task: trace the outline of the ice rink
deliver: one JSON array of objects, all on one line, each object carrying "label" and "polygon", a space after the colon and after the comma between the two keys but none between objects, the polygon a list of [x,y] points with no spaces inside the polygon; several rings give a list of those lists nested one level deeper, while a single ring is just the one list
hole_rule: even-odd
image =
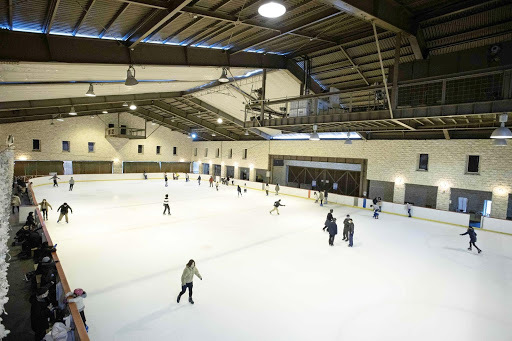
[{"label": "ice rink", "polygon": [[[478,230],[478,245],[484,252],[479,255],[467,250],[469,239],[463,228],[381,213],[380,220],[372,220],[370,211],[331,204],[321,207],[310,200],[283,195],[279,216],[268,213],[277,197],[273,193],[267,198],[263,191],[251,190],[241,198],[237,198],[236,187],[221,185],[218,192],[203,183],[170,180],[166,189],[163,180],[77,182],[72,193],[66,183],[55,189],[49,185],[34,188],[38,201],[46,198],[53,207],[47,225],[58,252],[71,287],[82,287],[88,294],[85,308],[91,341],[166,340],[309,340],[422,340],[485,341],[512,340],[512,237]],[[327,213],[332,207],[341,233],[344,216],[350,213],[355,223],[354,247],[349,249],[339,233],[332,248],[328,244],[328,233],[321,231]],[[180,304],[176,303],[182,271],[189,259],[194,259],[204,280],[194,279],[194,305],[189,304],[185,295]],[[63,221],[57,224],[57,208],[65,201],[74,209],[68,225]],[[170,195],[171,216],[162,216],[165,193]]]}]

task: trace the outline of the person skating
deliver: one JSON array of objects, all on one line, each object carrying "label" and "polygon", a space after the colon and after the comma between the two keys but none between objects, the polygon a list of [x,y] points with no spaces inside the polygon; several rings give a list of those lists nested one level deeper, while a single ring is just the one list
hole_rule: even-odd
[{"label": "person skating", "polygon": [[165,187],[168,187],[168,177],[166,173],[164,175]]},{"label": "person skating", "polygon": [[245,182],[244,187],[244,193],[247,193],[247,186]]},{"label": "person skating", "polygon": [[58,187],[58,184],[57,179],[61,179],[59,178],[58,178],[56,174],[54,175],[49,179],[52,179],[53,181],[53,187]]},{"label": "person skating", "polygon": [[329,245],[332,246],[333,246],[334,240],[337,233],[337,229],[336,218],[333,218],[333,220],[329,222],[328,228],[327,230],[329,234]]},{"label": "person skating", "polygon": [[186,182],[189,182],[189,175],[190,174],[186,173]]},{"label": "person skating", "polygon": [[382,212],[382,201],[381,197],[378,197],[378,204],[377,202],[379,212]]},{"label": "person skating", "polygon": [[200,185],[201,181],[201,177],[199,174],[197,181],[198,179],[198,185]]},{"label": "person skating", "polygon": [[332,212],[333,214],[333,209],[330,209],[329,213],[327,215],[326,220],[324,224],[323,230],[324,232],[327,228],[328,230],[329,224],[332,220],[333,222],[333,217]]},{"label": "person skating", "polygon": [[143,174],[143,176],[146,181],[148,178],[146,173],[144,169]]},{"label": "person skating", "polygon": [[212,176],[211,175],[209,181],[210,187],[214,188],[213,187],[213,184],[214,180]]},{"label": "person skating", "polygon": [[281,203],[281,199],[280,199],[274,203],[274,207],[270,212],[271,215],[273,211],[277,211],[278,216],[279,214],[279,210],[277,209],[281,206],[286,206],[282,204]]},{"label": "person skating", "polygon": [[217,192],[219,189],[219,183],[220,182],[216,181],[215,185]]},{"label": "person skating", "polygon": [[348,226],[349,242],[348,247],[353,247],[353,242],[354,228],[354,224],[352,219],[351,218],[348,222]]},{"label": "person skating", "polygon": [[237,187],[237,195],[238,197],[242,196],[242,190],[240,186],[238,184]]},{"label": "person skating", "polygon": [[373,208],[373,218],[375,219],[379,219],[379,207],[376,205],[374,205]]},{"label": "person skating", "polygon": [[412,207],[411,203],[407,203],[407,207],[408,217],[412,217],[411,213]]},{"label": "person skating", "polygon": [[75,181],[72,176],[69,181],[69,191],[72,191],[74,186]]},{"label": "person skating", "polygon": [[315,191],[314,193],[315,203],[318,203],[319,197],[318,198],[318,193]]},{"label": "person skating", "polygon": [[21,204],[21,200],[19,196],[15,195],[12,195],[11,203],[12,209],[12,213],[15,214],[15,210],[16,208],[19,214],[19,208]]},{"label": "person skating", "polygon": [[58,213],[60,210],[60,214],[57,223],[59,223],[62,218],[65,217],[66,223],[68,223],[68,209],[72,214],[72,210],[70,206],[66,203],[64,203],[57,209]]},{"label": "person skating", "polygon": [[202,276],[200,274],[198,270],[195,266],[195,261],[191,259],[186,265],[186,266],[181,277],[181,284],[182,288],[177,298],[177,303],[179,303],[182,295],[186,292],[187,288],[189,292],[189,303],[194,304],[192,297],[193,291],[193,279],[195,275],[202,280]]},{"label": "person skating", "polygon": [[269,195],[269,185],[268,182],[265,186],[266,197],[267,196]]},{"label": "person skating", "polygon": [[320,206],[323,206],[324,195],[322,191],[321,190],[319,194]]},{"label": "person skating", "polygon": [[466,232],[459,235],[464,235],[469,234],[470,239],[468,251],[472,251],[472,246],[474,246],[478,251],[478,253],[481,253],[483,251],[477,247],[475,243],[476,243],[477,239],[477,235],[473,228],[473,227],[470,226]]},{"label": "person skating", "polygon": [[280,195],[279,194],[280,187],[279,184],[276,184],[275,189],[276,195]]},{"label": "person skating", "polygon": [[39,203],[41,210],[43,218],[43,219],[48,220],[48,207],[53,210],[52,206],[45,200],[47,199],[43,199],[41,203]]},{"label": "person skating", "polygon": [[349,221],[351,220],[350,215],[347,215],[343,223],[344,223],[343,235],[343,239],[344,241],[348,241],[349,239],[348,235],[349,229]]},{"label": "person skating", "polygon": [[[88,329],[86,322],[85,311],[84,313],[85,306],[83,300],[83,299],[87,297],[87,293],[82,289],[81,288],[77,288],[72,292],[68,292],[66,295],[66,299],[67,303],[75,303],[86,329]],[[70,297],[72,298],[67,298]]]},{"label": "person skating", "polygon": [[326,189],[324,192],[324,203],[327,204],[328,204],[328,192]]},{"label": "person skating", "polygon": [[163,206],[164,204],[164,209],[163,214],[164,216],[167,210],[169,216],[170,214],[171,216],[170,209],[168,195],[169,194],[166,194],[164,199]]}]

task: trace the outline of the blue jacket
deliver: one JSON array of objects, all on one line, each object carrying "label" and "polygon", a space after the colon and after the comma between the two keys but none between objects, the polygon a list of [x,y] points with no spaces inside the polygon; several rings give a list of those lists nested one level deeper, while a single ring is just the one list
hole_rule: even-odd
[{"label": "blue jacket", "polygon": [[330,235],[336,235],[338,233],[337,228],[337,224],[335,222],[331,221],[328,226],[328,231]]},{"label": "blue jacket", "polygon": [[471,243],[472,242],[476,242],[477,238],[476,235],[477,237],[477,235],[473,228],[469,227],[471,228],[468,228],[467,232],[460,235],[464,235],[469,234],[470,238]]}]

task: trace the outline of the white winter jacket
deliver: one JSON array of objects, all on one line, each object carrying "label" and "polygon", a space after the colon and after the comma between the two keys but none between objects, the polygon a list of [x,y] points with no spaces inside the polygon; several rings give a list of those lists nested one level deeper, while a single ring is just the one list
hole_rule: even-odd
[{"label": "white winter jacket", "polygon": [[195,275],[201,279],[203,279],[202,278],[195,265],[191,267],[186,266],[181,277],[181,283],[183,287],[186,283],[191,283],[193,280],[194,275]]},{"label": "white winter jacket", "polygon": [[[69,298],[67,299],[68,303],[71,302],[77,303],[76,304],[77,308],[79,312],[83,311],[85,307],[83,300],[83,299],[87,297],[87,295],[85,292],[84,294],[75,298]],[[73,294],[72,292],[68,292],[66,295],[66,297],[72,296]]]}]

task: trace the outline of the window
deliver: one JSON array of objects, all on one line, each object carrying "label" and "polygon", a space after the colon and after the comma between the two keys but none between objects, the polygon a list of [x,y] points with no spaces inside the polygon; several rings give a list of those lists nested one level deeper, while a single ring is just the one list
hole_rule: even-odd
[{"label": "window", "polygon": [[232,157],[232,149],[229,149],[228,156],[229,159],[233,158]]},{"label": "window", "polygon": [[220,156],[220,148],[217,148],[216,151],[216,158],[219,158]]},{"label": "window", "polygon": [[33,151],[38,151],[42,150],[40,148],[40,140],[38,139],[33,139]]},{"label": "window", "polygon": [[177,155],[177,147],[173,147],[173,155]]},{"label": "window", "polygon": [[138,152],[139,154],[143,154],[144,150],[144,146],[142,145],[138,145]]},{"label": "window", "polygon": [[479,174],[479,156],[477,155],[469,155],[467,161],[467,173]]},{"label": "window", "polygon": [[65,152],[70,152],[70,141],[62,141],[62,151]]},{"label": "window", "polygon": [[428,154],[421,154],[420,153],[419,158],[418,170],[424,171],[428,171]]},{"label": "window", "polygon": [[243,156],[242,157],[243,159],[247,159],[248,150],[247,149],[243,149]]},{"label": "window", "polygon": [[156,153],[158,156],[161,152],[161,146],[156,146]]},{"label": "window", "polygon": [[194,156],[197,156],[197,152],[198,152],[197,148],[194,148]]},{"label": "window", "polygon": [[207,157],[208,155],[208,148],[205,148],[205,151],[204,156]]},{"label": "window", "polygon": [[90,153],[94,152],[95,143],[93,142],[88,142],[88,152]]}]

